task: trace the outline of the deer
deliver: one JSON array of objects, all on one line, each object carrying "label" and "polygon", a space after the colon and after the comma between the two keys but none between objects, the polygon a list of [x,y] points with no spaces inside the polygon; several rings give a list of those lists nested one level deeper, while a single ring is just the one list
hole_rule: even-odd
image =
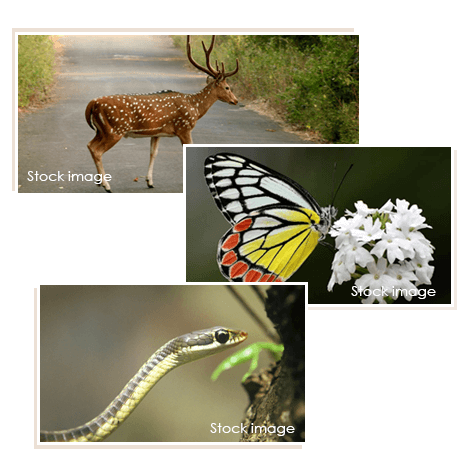
[{"label": "deer", "polygon": [[178,137],[182,145],[193,143],[191,132],[200,118],[204,116],[214,103],[218,100],[232,105],[237,105],[238,101],[227,83],[226,79],[236,74],[239,69],[239,62],[236,58],[236,69],[230,72],[225,72],[225,67],[222,61],[220,68],[216,60],[214,69],[210,62],[210,57],[215,41],[214,35],[209,48],[202,44],[206,59],[206,67],[200,65],[192,58],[190,36],[187,36],[187,56],[191,64],[199,70],[207,74],[208,78],[206,86],[198,93],[186,94],[170,90],[163,90],[158,92],[146,94],[118,94],[96,98],[90,101],[86,108],[85,115],[87,123],[96,133],[95,137],[89,142],[87,146],[91,154],[101,181],[98,186],[102,185],[107,193],[111,193],[111,187],[106,178],[101,156],[123,138],[129,138],[150,137],[150,160],[146,179],[148,188],[154,188],[152,177],[154,161],[158,152],[159,138],[164,137]]}]

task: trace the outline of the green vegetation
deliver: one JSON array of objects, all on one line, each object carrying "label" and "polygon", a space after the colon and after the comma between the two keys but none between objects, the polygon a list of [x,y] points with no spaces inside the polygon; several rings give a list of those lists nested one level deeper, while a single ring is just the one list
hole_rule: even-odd
[{"label": "green vegetation", "polygon": [[[234,92],[241,99],[263,99],[289,122],[300,128],[315,131],[328,143],[359,144],[359,36],[340,36],[218,36],[212,57],[213,63],[217,60],[224,62],[228,71],[234,69],[236,56],[240,61],[240,72],[231,78]],[[193,58],[200,63],[204,63],[204,53],[200,44],[201,39],[209,46],[211,36],[193,36]],[[185,36],[173,38],[180,47],[185,48]]]},{"label": "green vegetation", "polygon": [[54,73],[53,68],[55,55],[51,37],[43,35],[18,35],[18,104],[20,108],[29,105],[32,99],[42,99],[45,95],[48,86],[52,83]]}]

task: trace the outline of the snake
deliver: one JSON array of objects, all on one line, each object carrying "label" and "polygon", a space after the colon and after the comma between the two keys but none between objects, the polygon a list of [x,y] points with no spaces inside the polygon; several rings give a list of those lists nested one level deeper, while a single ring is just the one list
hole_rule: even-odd
[{"label": "snake", "polygon": [[60,431],[40,431],[40,442],[95,442],[102,441],[117,429],[134,410],[141,401],[158,381],[164,377],[167,373],[180,366],[218,353],[240,344],[247,338],[247,332],[231,329],[220,326],[196,331],[174,338],[162,346],[149,358],[106,409],[92,420],[78,427]]}]

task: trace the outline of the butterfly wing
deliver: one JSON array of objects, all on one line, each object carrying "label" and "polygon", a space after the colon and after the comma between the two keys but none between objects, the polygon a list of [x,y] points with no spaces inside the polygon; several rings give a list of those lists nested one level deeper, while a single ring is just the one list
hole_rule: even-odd
[{"label": "butterfly wing", "polygon": [[287,206],[283,207],[278,205],[268,207],[252,213],[240,221],[227,232],[219,242],[217,258],[221,272],[229,281],[258,282],[286,281],[301,266],[317,245],[321,234],[314,228],[313,224],[319,222],[319,217],[315,212],[305,209]]},{"label": "butterfly wing", "polygon": [[291,179],[256,162],[238,155],[223,153],[207,157],[205,164],[205,179],[218,208],[229,222],[233,225],[252,212],[268,206],[281,204],[298,206],[312,210],[320,215],[320,207],[313,197],[303,188]]},{"label": "butterfly wing", "polygon": [[205,171],[206,180],[217,206],[233,227],[219,241],[217,259],[221,272],[229,281],[260,282],[285,281],[299,268],[324,236],[325,231],[329,227],[331,208],[321,208],[312,196],[303,188],[291,179],[256,162],[238,155],[223,153],[206,158]]}]

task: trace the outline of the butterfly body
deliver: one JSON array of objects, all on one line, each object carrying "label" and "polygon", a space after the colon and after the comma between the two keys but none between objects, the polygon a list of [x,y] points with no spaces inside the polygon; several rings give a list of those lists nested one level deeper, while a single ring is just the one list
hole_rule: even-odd
[{"label": "butterfly body", "polygon": [[297,183],[281,174],[246,158],[238,155],[222,153],[207,158],[205,164],[205,174],[207,183],[217,205],[232,227],[220,240],[217,255],[218,264],[222,274],[230,281],[257,282],[285,281],[297,270],[312,252],[320,240],[323,240],[331,225],[331,220],[336,214],[336,209],[332,207],[321,208],[312,196]]}]

